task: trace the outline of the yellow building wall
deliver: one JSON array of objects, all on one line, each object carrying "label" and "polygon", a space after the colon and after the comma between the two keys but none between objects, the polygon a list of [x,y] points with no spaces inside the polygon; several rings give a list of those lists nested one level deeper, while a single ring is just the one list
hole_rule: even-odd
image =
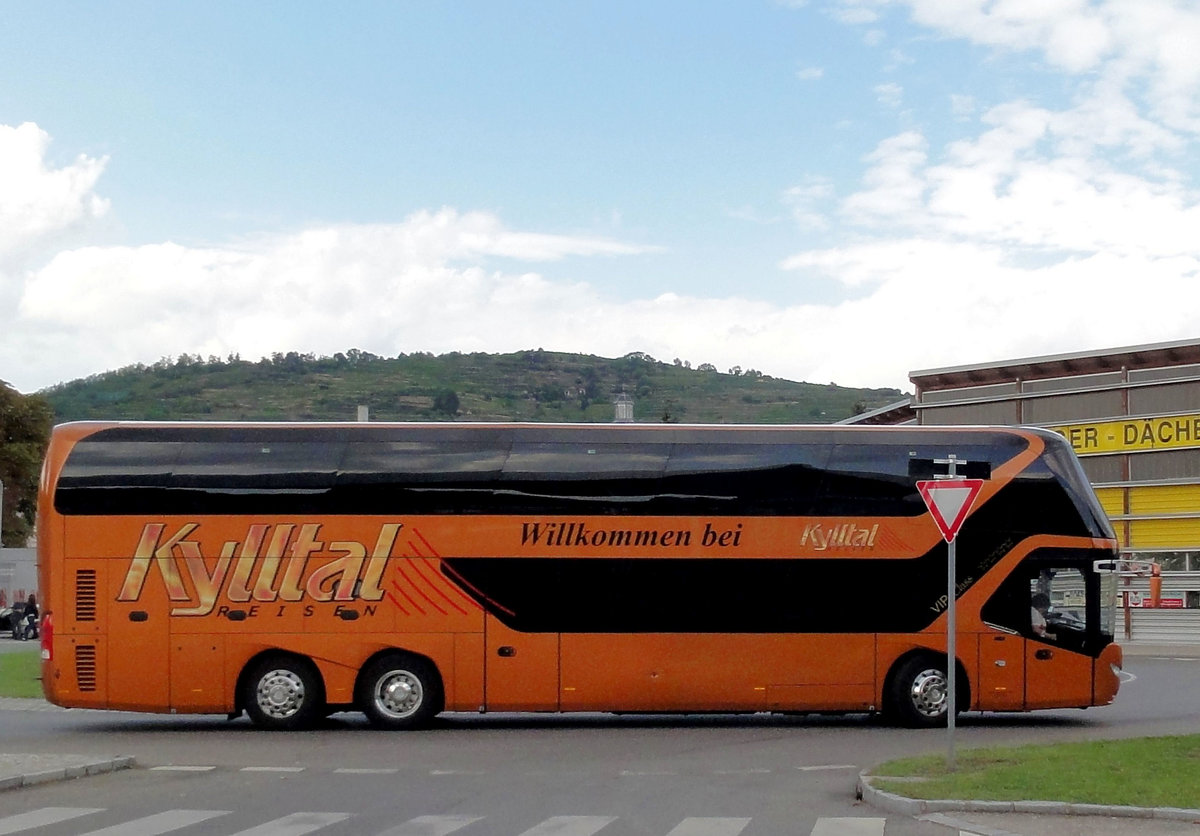
[{"label": "yellow building wall", "polygon": [[1200,518],[1132,520],[1130,524],[1130,547],[1136,549],[1167,549],[1188,550],[1195,549],[1200,540]]},{"label": "yellow building wall", "polygon": [[1124,503],[1125,493],[1127,489],[1122,487],[1116,487],[1114,488],[1097,488],[1095,492],[1106,514],[1111,518],[1117,517],[1124,514]]},{"label": "yellow building wall", "polygon": [[1127,486],[1096,488],[1097,496],[1105,512],[1112,520],[1122,547],[1133,549],[1196,550],[1200,545],[1200,484]]},{"label": "yellow building wall", "polygon": [[1192,514],[1200,516],[1200,485],[1156,485],[1129,488],[1130,514],[1136,516],[1144,516],[1174,514]]}]

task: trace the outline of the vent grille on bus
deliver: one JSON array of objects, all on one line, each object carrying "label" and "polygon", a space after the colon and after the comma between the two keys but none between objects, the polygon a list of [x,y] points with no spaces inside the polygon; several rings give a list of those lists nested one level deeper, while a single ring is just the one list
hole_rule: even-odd
[{"label": "vent grille on bus", "polygon": [[97,572],[93,569],[81,569],[76,571],[75,580],[75,613],[77,621],[95,621],[97,609]]},{"label": "vent grille on bus", "polygon": [[95,692],[97,681],[96,647],[92,645],[82,645],[75,648],[75,664],[77,685],[80,692]]}]

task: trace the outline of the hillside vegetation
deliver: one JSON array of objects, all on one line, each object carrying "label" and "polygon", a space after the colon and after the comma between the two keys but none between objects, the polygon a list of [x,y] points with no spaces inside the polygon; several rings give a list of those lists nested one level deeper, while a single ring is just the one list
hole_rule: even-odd
[{"label": "hillside vegetation", "polygon": [[633,399],[635,420],[704,423],[828,423],[895,401],[903,396],[897,389],[862,389],[788,381],[737,368],[722,372],[707,364],[694,369],[686,361],[661,362],[639,352],[615,359],[538,350],[506,354],[418,353],[387,358],[356,350],[327,357],[291,352],[253,361],[182,355],[153,364],[132,366],[55,386],[41,393],[50,401],[57,422],[86,419],[182,420],[355,420],[358,406],[367,406],[372,421],[460,420],[469,421],[612,422],[615,400],[621,393]]}]

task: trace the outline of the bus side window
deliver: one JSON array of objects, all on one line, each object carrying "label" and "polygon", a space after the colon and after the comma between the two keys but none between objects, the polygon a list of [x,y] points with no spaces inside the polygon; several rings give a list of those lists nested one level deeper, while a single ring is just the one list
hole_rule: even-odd
[{"label": "bus side window", "polygon": [[1029,587],[1030,583],[1027,575],[1018,571],[1005,580],[983,607],[981,611],[982,620],[989,624],[1027,636],[1032,635],[1032,630]]}]

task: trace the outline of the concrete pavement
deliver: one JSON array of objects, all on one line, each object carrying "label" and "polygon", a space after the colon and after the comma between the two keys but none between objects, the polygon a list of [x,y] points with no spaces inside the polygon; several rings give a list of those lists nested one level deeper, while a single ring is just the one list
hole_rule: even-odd
[{"label": "concrete pavement", "polygon": [[132,767],[135,762],[132,756],[105,756],[60,754],[52,755],[32,753],[0,753],[0,790],[15,789],[50,782],[99,774]]}]

